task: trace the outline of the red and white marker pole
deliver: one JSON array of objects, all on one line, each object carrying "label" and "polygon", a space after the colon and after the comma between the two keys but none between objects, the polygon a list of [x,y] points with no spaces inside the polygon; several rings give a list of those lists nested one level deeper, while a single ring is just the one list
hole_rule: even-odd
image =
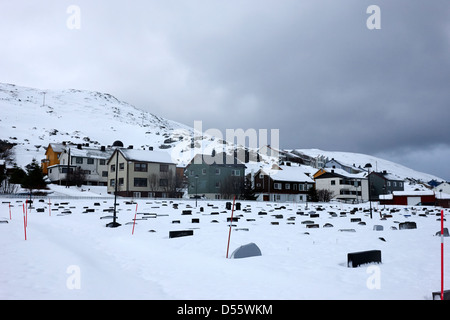
[{"label": "red and white marker pole", "polygon": [[444,300],[444,210],[441,210],[441,300]]},{"label": "red and white marker pole", "polygon": [[11,213],[11,205],[9,202],[9,212],[10,220],[12,220]]},{"label": "red and white marker pole", "polygon": [[26,229],[27,226],[25,209],[25,204],[23,204],[23,210],[24,226],[24,230],[25,240],[27,240]]},{"label": "red and white marker pole", "polygon": [[135,224],[137,211],[138,205],[136,202],[136,207],[135,214],[134,218],[132,231],[132,235],[134,235]]}]

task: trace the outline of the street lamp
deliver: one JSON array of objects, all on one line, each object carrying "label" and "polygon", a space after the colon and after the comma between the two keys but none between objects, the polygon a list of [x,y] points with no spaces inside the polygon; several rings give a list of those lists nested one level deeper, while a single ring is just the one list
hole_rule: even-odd
[{"label": "street lamp", "polygon": [[369,163],[368,163],[363,167],[368,169],[368,187],[369,191],[368,193],[369,199],[370,213],[370,217],[372,220],[372,213],[371,198],[371,194],[370,177],[370,170],[372,167],[373,166]]},{"label": "street lamp", "polygon": [[197,209],[197,204],[198,194],[197,190],[198,192],[198,180],[199,176],[197,175],[195,175],[196,187],[196,193],[195,197],[196,201],[196,207]]},{"label": "street lamp", "polygon": [[114,205],[113,222],[107,224],[106,226],[108,227],[115,228],[119,226],[120,226],[120,224],[116,222],[117,217],[116,212],[117,202],[118,182],[118,168],[119,148],[123,147],[123,143],[120,141],[115,141],[112,146],[117,152],[116,156],[115,171],[115,181],[114,185],[115,189],[114,196]]}]

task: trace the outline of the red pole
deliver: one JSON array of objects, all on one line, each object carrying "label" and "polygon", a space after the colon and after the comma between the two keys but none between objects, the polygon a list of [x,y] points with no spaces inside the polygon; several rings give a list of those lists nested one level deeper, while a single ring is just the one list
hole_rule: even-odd
[{"label": "red pole", "polygon": [[441,300],[444,300],[444,210],[441,210]]},{"label": "red pole", "polygon": [[9,202],[9,210],[10,220],[12,220],[11,215],[11,206]]},{"label": "red pole", "polygon": [[228,259],[229,248],[231,233],[233,218],[234,209],[235,205],[235,197],[234,195],[233,204],[231,218],[229,232],[227,248],[226,258]]},{"label": "red pole", "polygon": [[137,211],[138,205],[136,202],[136,209],[134,218],[132,231],[132,235],[134,235],[134,232],[135,224]]},{"label": "red pole", "polygon": [[25,210],[23,214],[24,220],[24,230],[25,240],[27,240],[26,231],[26,221]]}]

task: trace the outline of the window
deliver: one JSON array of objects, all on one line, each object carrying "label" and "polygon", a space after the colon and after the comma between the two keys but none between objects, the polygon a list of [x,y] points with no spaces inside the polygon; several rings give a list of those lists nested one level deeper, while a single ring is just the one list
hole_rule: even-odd
[{"label": "window", "polygon": [[297,191],[297,186],[298,188],[297,184],[293,184],[293,190],[296,191]]},{"label": "window", "polygon": [[124,163],[119,163],[119,171],[123,171],[124,169]]},{"label": "window", "polygon": [[335,185],[336,183],[336,181],[335,180],[331,180],[331,185]]},{"label": "window", "polygon": [[102,171],[102,177],[108,177],[108,171]]},{"label": "window", "polygon": [[159,182],[159,186],[163,187],[167,187],[168,185],[168,179],[160,179]]},{"label": "window", "polygon": [[147,187],[147,179],[145,178],[134,178],[134,187]]},{"label": "window", "polygon": [[87,164],[89,164],[93,165],[94,163],[94,159],[90,158],[87,159]]},{"label": "window", "polygon": [[207,171],[206,168],[203,168],[202,171],[202,175],[206,175]]},{"label": "window", "polygon": [[110,185],[111,187],[115,187],[115,179],[110,179]]},{"label": "window", "polygon": [[280,183],[274,183],[274,189],[279,190],[283,189],[282,188],[282,184]]},{"label": "window", "polygon": [[134,166],[134,171],[137,172],[147,172],[148,170],[148,168],[147,163],[135,163]]},{"label": "window", "polygon": [[83,164],[83,158],[79,157],[75,157],[75,160],[76,164]]},{"label": "window", "polygon": [[111,172],[115,172],[115,165],[111,165],[110,168]]},{"label": "window", "polygon": [[124,184],[124,178],[119,178],[119,186],[123,186]]},{"label": "window", "polygon": [[169,165],[165,164],[160,164],[160,172],[168,172],[169,170]]},{"label": "window", "polygon": [[220,181],[217,181],[215,184],[215,188],[220,188]]},{"label": "window", "polygon": [[285,188],[286,190],[290,190],[290,183],[285,183]]},{"label": "window", "polygon": [[232,174],[230,175],[235,176],[240,176],[240,170],[232,170]]},{"label": "window", "polygon": [[100,159],[100,165],[106,165],[106,160],[104,159]]},{"label": "window", "polygon": [[215,170],[215,174],[218,175],[220,175],[221,171],[220,168],[216,168]]},{"label": "window", "polygon": [[403,187],[403,183],[401,182],[399,182],[399,187]]}]

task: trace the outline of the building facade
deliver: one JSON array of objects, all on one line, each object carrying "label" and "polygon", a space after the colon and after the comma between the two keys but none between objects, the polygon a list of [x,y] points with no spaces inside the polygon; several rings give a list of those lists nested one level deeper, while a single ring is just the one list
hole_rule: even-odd
[{"label": "building facade", "polygon": [[108,186],[107,190],[109,194],[114,194],[117,182],[117,195],[127,197],[133,197],[138,198],[142,197],[157,198],[173,198],[181,196],[177,193],[176,178],[176,165],[172,160],[169,153],[163,152],[117,148],[107,162],[108,170]]},{"label": "building facade", "polygon": [[245,177],[245,170],[246,166],[235,157],[224,153],[220,153],[213,156],[197,154],[186,167],[185,174],[188,180],[188,193],[190,197],[196,196],[211,199],[229,199],[234,195],[239,195],[242,189]]},{"label": "building facade", "polygon": [[287,202],[306,202],[308,199],[308,192],[315,184],[314,180],[310,177],[310,173],[305,166],[300,166],[276,165],[271,168],[259,169],[254,176],[254,191],[257,196],[257,200],[262,201]]},{"label": "building facade", "polygon": [[346,202],[357,203],[369,200],[368,178],[364,176],[367,174],[363,172],[355,174],[349,173],[342,169],[332,169],[328,168],[322,170],[320,175],[315,175],[316,189],[319,190],[324,189],[332,192],[332,199],[340,200]]}]

